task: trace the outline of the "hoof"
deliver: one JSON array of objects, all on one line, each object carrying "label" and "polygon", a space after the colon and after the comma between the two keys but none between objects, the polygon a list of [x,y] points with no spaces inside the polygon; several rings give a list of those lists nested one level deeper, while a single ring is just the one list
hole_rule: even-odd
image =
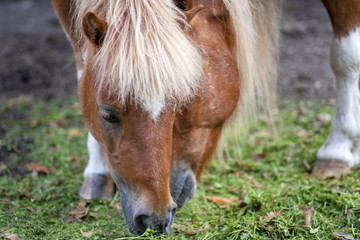
[{"label": "hoof", "polygon": [[324,159],[320,159],[318,160],[317,160],[313,169],[311,175],[315,177],[324,179],[334,177],[339,177],[350,172],[350,166],[345,162],[338,160],[330,159],[322,160]]},{"label": "hoof", "polygon": [[93,200],[95,199],[108,200],[114,197],[115,187],[114,182],[110,175],[106,175],[94,174],[95,175],[86,176],[81,187],[79,194],[80,198],[81,198],[85,200]]}]

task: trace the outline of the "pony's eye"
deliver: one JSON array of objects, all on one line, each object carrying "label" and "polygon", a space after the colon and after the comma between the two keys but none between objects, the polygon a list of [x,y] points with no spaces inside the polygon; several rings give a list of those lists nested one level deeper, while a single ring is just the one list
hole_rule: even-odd
[{"label": "pony's eye", "polygon": [[101,117],[106,121],[112,123],[120,123],[120,120],[117,114],[114,112],[108,109],[101,108],[98,110],[100,110],[99,112]]}]

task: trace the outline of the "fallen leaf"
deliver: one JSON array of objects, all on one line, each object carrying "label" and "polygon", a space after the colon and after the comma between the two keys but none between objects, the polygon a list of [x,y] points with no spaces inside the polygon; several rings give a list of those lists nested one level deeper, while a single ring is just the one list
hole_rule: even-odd
[{"label": "fallen leaf", "polygon": [[232,188],[227,191],[234,193],[235,192],[236,192],[241,189],[241,186],[237,186],[237,187]]},{"label": "fallen leaf", "polygon": [[[224,218],[225,217],[221,216],[219,218],[219,224],[222,224],[224,222]],[[359,218],[359,220],[360,220],[360,219]]]},{"label": "fallen leaf", "polygon": [[120,211],[122,211],[122,207],[121,203],[116,203],[110,206]]},{"label": "fallen leaf", "polygon": [[353,189],[349,192],[353,193],[356,192],[360,192],[360,187],[357,187]]},{"label": "fallen leaf", "polygon": [[284,213],[284,211],[279,211],[275,212],[270,212],[265,216],[261,216],[259,222],[260,225],[267,225],[267,223],[271,221],[273,219]]},{"label": "fallen leaf", "polygon": [[76,157],[73,155],[71,155],[67,157],[67,161],[72,161],[76,160]]},{"label": "fallen leaf", "polygon": [[305,225],[309,227],[311,227],[311,222],[312,216],[314,209],[314,207],[312,206],[310,207],[300,207],[299,209],[305,213],[304,220]]},{"label": "fallen leaf", "polygon": [[354,238],[352,234],[345,232],[333,232],[333,236],[338,239],[345,240],[354,240]]},{"label": "fallen leaf", "polygon": [[68,131],[68,139],[71,139],[80,135],[81,133],[81,129],[79,128],[70,128]]},{"label": "fallen leaf", "polygon": [[81,234],[86,237],[91,237],[91,236],[93,233],[94,228],[92,228],[92,230],[88,232],[85,232],[80,229]]},{"label": "fallen leaf", "polygon": [[80,200],[80,202],[78,204],[79,208],[72,210],[68,213],[71,215],[72,219],[68,219],[65,221],[70,222],[76,220],[76,221],[81,222],[82,222],[82,218],[86,215],[86,204],[87,204],[85,200]]},{"label": "fallen leaf", "polygon": [[29,206],[27,207],[26,207],[29,211],[34,212],[35,212],[33,208]]},{"label": "fallen leaf", "polygon": [[251,157],[252,160],[255,161],[255,162],[260,160],[266,158],[266,154],[262,153],[260,154],[252,154]]},{"label": "fallen leaf", "polygon": [[13,240],[18,240],[19,239],[17,235],[12,233],[5,233],[1,235],[0,236],[3,238]]},{"label": "fallen leaf", "polygon": [[331,179],[329,183],[330,186],[335,184],[339,181],[338,180],[334,178],[335,179]]},{"label": "fallen leaf", "polygon": [[247,191],[245,188],[240,195],[239,198],[239,200],[243,200],[247,192]]},{"label": "fallen leaf", "polygon": [[81,199],[78,204],[79,207],[82,208],[86,207],[87,204],[86,200],[82,199]]},{"label": "fallen leaf", "polygon": [[326,185],[326,182],[322,180],[317,180],[316,178],[316,182],[320,184],[321,185]]},{"label": "fallen leaf", "polygon": [[89,214],[90,216],[97,219],[98,218],[96,214],[95,213],[90,211]]},{"label": "fallen leaf", "polygon": [[64,120],[62,119],[54,122],[52,122],[50,124],[50,128],[51,130],[55,130],[63,126],[64,124]]},{"label": "fallen leaf", "polygon": [[173,223],[172,226],[173,227],[176,229],[180,230],[186,228],[186,226],[181,224],[175,223]]},{"label": "fallen leaf", "polygon": [[20,192],[20,196],[23,197],[29,197],[30,195],[30,190],[27,188],[26,188],[22,189],[22,191]]},{"label": "fallen leaf", "polygon": [[26,167],[30,170],[39,174],[48,174],[50,172],[48,168],[39,163],[29,163],[31,164],[27,164]]},{"label": "fallen leaf", "polygon": [[230,208],[230,204],[233,203],[240,203],[240,201],[235,199],[229,198],[220,197],[210,196],[204,196],[205,199],[211,202],[213,202],[217,203],[220,208]]},{"label": "fallen leaf", "polygon": [[268,204],[268,206],[272,206],[277,199],[277,197],[273,198]]}]

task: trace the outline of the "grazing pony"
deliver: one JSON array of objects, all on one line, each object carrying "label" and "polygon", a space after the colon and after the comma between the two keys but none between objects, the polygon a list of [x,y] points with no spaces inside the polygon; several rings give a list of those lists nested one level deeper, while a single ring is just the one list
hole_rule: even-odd
[{"label": "grazing pony", "polygon": [[[114,181],[120,192],[124,215],[132,234],[142,234],[148,227],[168,235],[177,208],[183,206],[195,193],[196,181],[215,149],[224,124],[238,108],[240,115],[247,114],[257,107],[268,109],[273,96],[274,88],[271,83],[276,77],[278,30],[277,0],[75,0],[52,0],[56,13],[72,44],[77,65],[79,84],[78,91],[80,106],[89,134],[88,138],[89,162],[84,173],[85,178],[80,191],[80,197],[91,200],[95,198],[108,199],[114,195]],[[359,36],[358,23],[359,1],[324,0],[333,22],[335,35],[332,58],[332,65],[338,77],[338,105],[331,135],[320,151],[313,173],[318,176],[341,174],[358,162],[360,122],[355,121],[359,111]]]}]

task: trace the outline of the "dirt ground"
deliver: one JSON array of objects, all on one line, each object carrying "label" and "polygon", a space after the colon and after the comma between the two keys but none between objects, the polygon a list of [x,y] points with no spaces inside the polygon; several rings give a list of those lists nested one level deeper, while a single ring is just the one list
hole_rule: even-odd
[{"label": "dirt ground", "polygon": [[[46,101],[53,100],[66,101],[71,96],[76,96],[76,74],[70,45],[65,37],[61,27],[58,23],[49,0],[0,0],[0,21],[1,25],[0,44],[0,99],[14,98],[20,95],[31,95],[35,100]],[[320,0],[285,0],[283,18],[278,87],[278,92],[281,97],[292,98],[328,98],[334,96],[334,79],[328,63],[328,56],[331,37],[331,28],[326,11],[322,6]]]}]

